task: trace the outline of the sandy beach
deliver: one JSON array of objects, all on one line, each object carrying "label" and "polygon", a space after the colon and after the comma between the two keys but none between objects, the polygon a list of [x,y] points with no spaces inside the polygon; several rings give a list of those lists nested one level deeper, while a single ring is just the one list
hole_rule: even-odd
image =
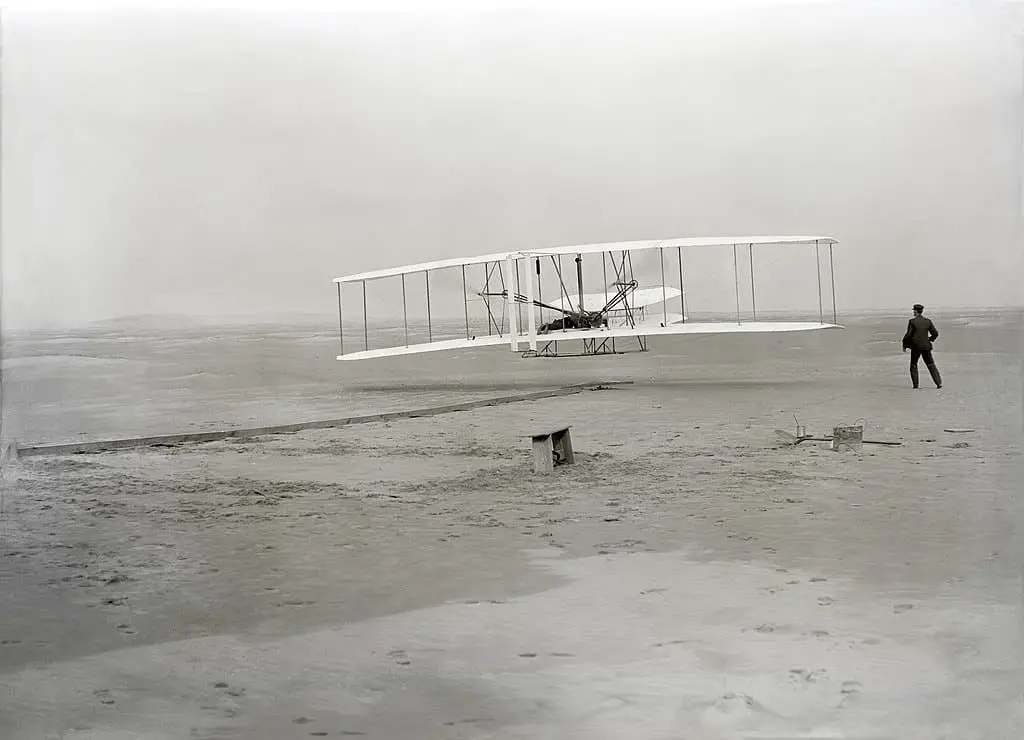
[{"label": "sandy beach", "polygon": [[[910,390],[898,316],[852,320],[846,330],[802,336],[729,337],[653,345],[650,353],[596,359],[522,360],[497,351],[471,360],[437,356],[355,366],[330,362],[330,341],[284,333],[264,355],[218,353],[216,338],[191,354],[82,338],[75,360],[48,338],[24,345],[5,366],[5,433],[37,443],[174,431],[245,422],[279,423],[373,409],[395,409],[585,381],[630,380],[631,385],[431,417],[233,441],[86,455],[32,457],[4,464],[0,543],[0,736],[6,740],[361,737],[399,740],[813,737],[989,739],[1023,737],[1020,503],[1023,429],[1019,312],[936,318],[943,333],[936,355],[947,385]],[[570,424],[578,461],[545,476],[532,473],[528,433],[551,424]],[[794,431],[794,415],[814,435],[861,420],[867,439],[903,442],[840,453],[817,441],[788,446],[775,429]],[[84,365],[109,373],[102,390]]]}]

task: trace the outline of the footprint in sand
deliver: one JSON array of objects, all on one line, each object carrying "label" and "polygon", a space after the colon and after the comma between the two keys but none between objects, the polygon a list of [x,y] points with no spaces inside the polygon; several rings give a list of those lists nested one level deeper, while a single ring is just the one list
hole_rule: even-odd
[{"label": "footprint in sand", "polygon": [[899,614],[904,613],[914,608],[914,604],[905,603],[903,604],[898,604],[893,607],[894,614]]},{"label": "footprint in sand", "polygon": [[744,632],[751,630],[758,633],[765,634],[770,634],[782,629],[784,628],[769,624],[762,624],[758,626],[753,628],[744,628]]},{"label": "footprint in sand", "polygon": [[11,646],[21,644],[21,640],[15,639],[5,639],[0,641],[0,646]]},{"label": "footprint in sand", "polygon": [[245,693],[245,688],[231,688],[227,682],[218,682],[214,684],[214,688],[224,690],[227,695],[234,697],[242,697]]},{"label": "footprint in sand", "polygon": [[705,725],[724,725],[740,723],[752,720],[756,722],[768,716],[774,716],[772,712],[748,695],[739,693],[728,693],[707,707],[701,714],[701,719]]},{"label": "footprint in sand", "polygon": [[754,539],[754,537],[749,535],[740,535],[736,533],[729,533],[726,535],[727,539],[738,539],[744,542],[748,542]]},{"label": "footprint in sand", "polygon": [[404,650],[395,650],[388,653],[388,657],[392,657],[397,665],[406,666],[411,664],[411,661]]},{"label": "footprint in sand", "polygon": [[835,603],[835,599],[830,597],[826,596],[824,597],[819,597],[818,600],[819,605],[824,606],[829,606]]},{"label": "footprint in sand", "polygon": [[826,673],[824,669],[813,671],[801,668],[796,668],[789,671],[791,680],[801,683],[814,683],[825,677]]},{"label": "footprint in sand", "polygon": [[102,704],[109,705],[115,704],[115,700],[110,696],[110,689],[98,689],[93,692],[94,696],[98,698]]},{"label": "footprint in sand", "polygon": [[849,704],[856,701],[862,690],[861,684],[856,681],[849,680],[843,682],[840,689],[841,695],[839,703],[839,707],[844,707]]}]

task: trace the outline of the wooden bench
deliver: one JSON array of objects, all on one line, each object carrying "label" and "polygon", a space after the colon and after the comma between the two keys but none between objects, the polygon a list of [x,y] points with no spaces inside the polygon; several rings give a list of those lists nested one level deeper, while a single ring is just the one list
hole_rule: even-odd
[{"label": "wooden bench", "polygon": [[534,468],[536,473],[543,473],[552,472],[555,464],[573,464],[575,461],[570,432],[571,425],[548,430],[535,432],[530,435],[532,440]]}]

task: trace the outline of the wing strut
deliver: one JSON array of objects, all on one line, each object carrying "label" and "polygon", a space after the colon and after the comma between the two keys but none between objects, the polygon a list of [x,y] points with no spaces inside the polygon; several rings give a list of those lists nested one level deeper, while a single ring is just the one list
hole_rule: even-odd
[{"label": "wing strut", "polygon": [[[527,281],[526,285],[527,295],[527,301],[529,305],[529,309],[527,313],[529,342],[530,351],[537,352],[536,312],[533,310],[534,306],[533,298],[534,288],[534,280],[530,270],[527,267]],[[538,262],[537,271],[539,275],[539,260]]]},{"label": "wing strut", "polygon": [[[621,254],[620,264],[616,264],[614,252],[608,252],[611,259],[613,268],[616,274],[616,285],[624,285],[628,284],[626,280],[626,252],[624,249]],[[623,297],[622,299],[627,321],[630,327],[635,327],[635,323],[631,309],[627,300]],[[634,287],[636,286],[636,281],[630,280]],[[632,274],[631,265],[630,263],[630,275]]]},{"label": "wing strut", "polygon": [[431,313],[430,291],[429,276],[429,270],[424,271],[425,278],[426,302],[428,325],[428,341],[432,343]]},{"label": "wing strut", "polygon": [[407,308],[406,287],[405,274],[402,274],[401,278],[403,311],[403,320],[406,346],[410,345],[409,344],[408,325]]},{"label": "wing strut", "polygon": [[[513,352],[518,352],[519,348],[519,339],[517,321],[517,313],[519,307],[510,303],[506,300],[504,304],[508,318],[511,348]],[[509,273],[509,284],[514,284],[513,266],[514,258],[510,256],[506,260],[506,266]],[[504,287],[504,278],[502,278],[503,285]]]},{"label": "wing strut", "polygon": [[369,351],[368,342],[368,325],[367,312],[366,289],[366,280],[361,281],[362,287],[362,298],[364,322],[364,348]]},{"label": "wing strut", "polygon": [[750,268],[751,286],[752,314],[753,320],[756,321],[756,298],[754,272],[754,265],[752,253],[752,243],[748,245],[748,253]]},{"label": "wing strut", "polygon": [[464,300],[464,308],[466,327],[466,335],[467,341],[470,337],[470,333],[468,309],[468,298],[466,282],[466,276],[465,265],[462,265],[461,269],[462,273],[463,290]]},{"label": "wing strut", "polygon": [[662,299],[663,309],[663,325],[668,326],[667,313],[667,287],[665,283],[665,274],[664,251],[664,247],[659,247],[659,253],[661,273],[661,277],[663,300]]},{"label": "wing strut", "polygon": [[737,324],[741,323],[740,307],[739,288],[738,263],[737,254],[737,245],[733,243],[734,269],[735,295],[736,301],[736,316]]},{"label": "wing strut", "polygon": [[555,256],[551,256],[552,263],[557,275],[560,287],[562,291],[562,295],[565,299],[565,303],[569,303],[569,295],[562,276],[561,263],[561,255],[558,255],[557,260]]},{"label": "wing strut", "polygon": [[342,301],[341,283],[339,281],[337,290],[338,298],[339,330],[340,354],[344,355],[344,339],[343,324]]},{"label": "wing strut", "polygon": [[577,254],[575,260],[577,268],[578,295],[579,297],[579,309],[580,313],[585,313],[584,298],[582,264],[582,258],[580,254]]},{"label": "wing strut", "polygon": [[824,316],[823,310],[822,293],[821,278],[820,257],[819,240],[815,240],[815,249],[817,269],[818,296],[819,304],[819,322],[824,324],[823,316]]},{"label": "wing strut", "polygon": [[678,265],[679,271],[681,311],[683,324],[686,320],[685,286],[683,275],[683,268],[681,247],[677,247]]},{"label": "wing strut", "polygon": [[831,278],[831,285],[833,308],[833,312],[834,324],[838,324],[837,313],[835,289],[834,264],[833,259],[833,244],[829,242],[829,262]]},{"label": "wing strut", "polygon": [[[489,303],[485,301],[485,305],[488,315],[488,336],[492,334],[491,329],[492,325],[499,335],[501,334],[501,329],[491,310]],[[501,293],[496,294],[489,292],[489,285],[493,269],[488,261],[485,265],[485,291],[479,295],[483,296],[488,295],[501,295]]]}]

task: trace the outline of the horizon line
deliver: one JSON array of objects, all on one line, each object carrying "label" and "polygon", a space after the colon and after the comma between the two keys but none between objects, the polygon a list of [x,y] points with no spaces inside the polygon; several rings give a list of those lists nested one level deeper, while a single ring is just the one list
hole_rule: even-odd
[{"label": "horizon line", "polygon": [[[127,314],[95,319],[86,323],[63,325],[52,324],[14,327],[0,325],[0,337],[6,333],[16,334],[85,331],[93,331],[111,327],[119,322],[158,325],[163,321],[193,322],[207,326],[228,326],[244,324],[257,324],[268,325],[292,321],[329,322],[337,330],[337,313],[329,311],[319,312],[301,312],[251,313],[221,315],[172,313],[160,314]],[[965,305],[936,307],[933,312],[943,313],[965,311],[1005,312],[1010,311],[1024,311],[1024,304],[1006,304],[1002,305]],[[853,317],[880,314],[900,315],[909,311],[909,307],[887,306],[883,307],[851,307],[838,312],[839,316]],[[814,312],[807,310],[780,309],[776,311],[766,310],[765,314],[802,314]],[[401,315],[371,315],[368,320],[375,322],[401,319]],[[711,315],[729,316],[731,311],[696,311],[688,312],[700,316]],[[434,316],[434,322],[462,320],[461,316]],[[352,322],[361,325],[362,316]],[[422,317],[414,322],[427,324]]]}]

